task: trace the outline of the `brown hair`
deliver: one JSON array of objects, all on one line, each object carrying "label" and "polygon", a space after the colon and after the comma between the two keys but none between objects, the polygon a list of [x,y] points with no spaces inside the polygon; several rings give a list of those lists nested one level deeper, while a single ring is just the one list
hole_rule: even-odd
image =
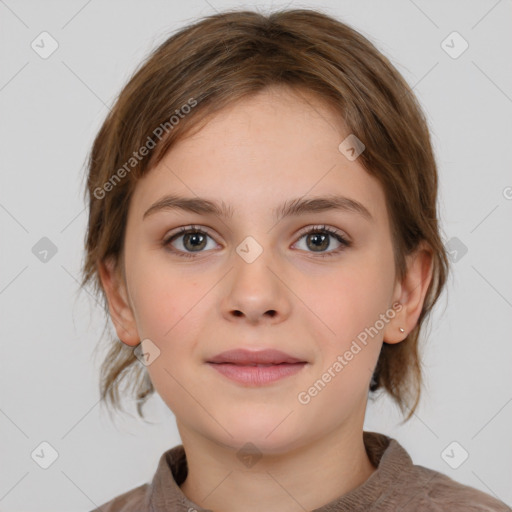
[{"label": "brown hair", "polygon": [[[385,56],[365,37],[345,24],[321,12],[305,9],[275,11],[267,15],[250,11],[227,11],[207,17],[178,31],[152,52],[128,81],[96,136],[88,162],[87,193],[90,211],[85,246],[82,287],[93,280],[95,293],[102,296],[108,324],[108,304],[98,274],[98,263],[112,258],[119,273],[123,271],[123,244],[129,203],[137,181],[159,162],[170,147],[193,128],[199,129],[212,114],[271,85],[284,85],[299,91],[309,91],[332,108],[349,129],[366,146],[358,161],[382,184],[390,217],[397,279],[405,277],[405,257],[425,241],[432,251],[433,274],[417,324],[401,343],[383,345],[370,387],[371,392],[383,387],[403,411],[409,406],[408,421],[418,404],[423,383],[418,345],[421,326],[443,290],[450,269],[439,231],[436,210],[438,180],[436,164],[425,117],[410,87]],[[135,357],[133,349],[116,339],[111,344],[101,367],[100,398],[120,410],[119,387],[124,380],[131,383],[136,395],[138,415],[142,417],[141,407],[154,391],[146,369]]]}]

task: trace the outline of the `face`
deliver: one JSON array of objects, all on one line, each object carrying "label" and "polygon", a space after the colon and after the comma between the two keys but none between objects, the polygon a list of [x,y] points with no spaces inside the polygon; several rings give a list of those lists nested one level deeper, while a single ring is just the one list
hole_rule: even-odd
[{"label": "face", "polygon": [[[300,97],[285,89],[268,89],[215,115],[201,130],[176,144],[158,165],[138,183],[130,204],[124,250],[127,299],[133,324],[120,336],[127,344],[149,339],[160,353],[147,368],[155,389],[175,415],[179,428],[236,448],[249,441],[268,453],[289,450],[356,422],[362,424],[370,380],[384,339],[392,343],[400,325],[391,304],[400,299],[401,288],[395,281],[393,250],[384,193],[379,183],[355,160],[351,161],[337,148],[348,135],[332,112],[311,96]],[[296,373],[261,386],[232,381],[207,362],[221,352],[241,348],[251,351],[277,349],[305,362]],[[169,206],[146,213],[154,203],[171,194],[180,198],[201,198],[224,205],[231,216]],[[365,207],[361,208],[319,208],[280,215],[293,200],[316,199],[341,195]],[[196,233],[179,231],[194,226]]]}]

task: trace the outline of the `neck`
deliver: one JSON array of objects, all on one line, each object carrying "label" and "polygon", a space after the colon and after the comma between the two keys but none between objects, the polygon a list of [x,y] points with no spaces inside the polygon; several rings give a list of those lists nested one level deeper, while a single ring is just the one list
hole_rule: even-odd
[{"label": "neck", "polygon": [[250,459],[245,467],[237,457],[238,449],[218,444],[178,424],[187,459],[188,473],[186,480],[179,487],[190,500],[204,508],[225,512],[257,512],[263,510],[284,512],[302,510],[314,510],[347,493],[365,482],[376,469],[369,460],[363,441],[362,424],[359,428],[336,430],[321,438],[286,453],[274,454],[257,454],[262,457],[251,464]]}]

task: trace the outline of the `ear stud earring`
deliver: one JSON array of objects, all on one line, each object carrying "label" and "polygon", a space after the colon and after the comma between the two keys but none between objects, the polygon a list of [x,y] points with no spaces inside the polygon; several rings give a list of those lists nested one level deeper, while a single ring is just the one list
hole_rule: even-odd
[{"label": "ear stud earring", "polygon": [[399,329],[401,333],[404,333],[405,331],[401,326]]}]

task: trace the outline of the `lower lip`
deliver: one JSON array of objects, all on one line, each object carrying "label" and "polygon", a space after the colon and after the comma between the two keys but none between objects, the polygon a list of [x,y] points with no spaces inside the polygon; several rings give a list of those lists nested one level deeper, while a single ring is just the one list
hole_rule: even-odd
[{"label": "lower lip", "polygon": [[295,363],[291,364],[285,363],[269,366],[244,366],[226,363],[207,363],[212,367],[231,380],[241,383],[255,386],[267,384],[298,373],[307,363]]}]

